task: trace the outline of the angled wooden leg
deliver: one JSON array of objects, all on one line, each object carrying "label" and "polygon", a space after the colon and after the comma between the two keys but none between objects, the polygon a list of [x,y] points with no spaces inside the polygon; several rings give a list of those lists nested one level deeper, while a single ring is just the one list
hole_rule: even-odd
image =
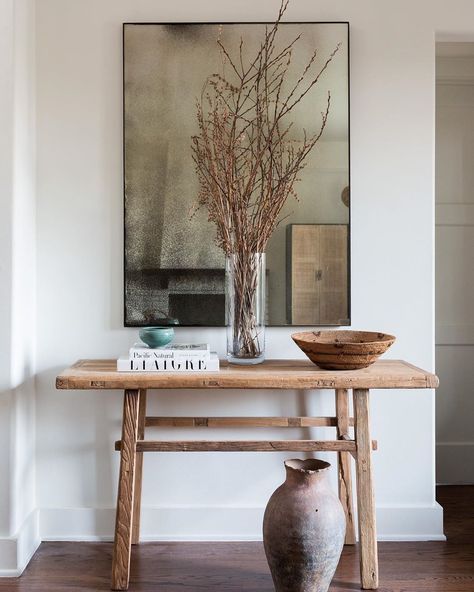
[{"label": "angled wooden leg", "polygon": [[[352,487],[351,464],[351,454],[348,452],[338,452],[338,483],[339,497],[346,516],[346,529],[345,544],[350,545],[354,545],[356,541],[355,534]],[[349,435],[349,402],[347,389],[336,389],[336,403],[337,435],[338,439],[345,435]]]},{"label": "angled wooden leg", "polygon": [[136,451],[136,444],[138,433],[139,403],[139,390],[125,390],[123,414],[119,480],[117,504],[114,545],[112,569],[112,582],[111,589],[116,590],[127,590],[129,581],[133,512]]},{"label": "angled wooden leg", "polygon": [[369,408],[369,389],[354,389],[353,393],[354,401],[355,433],[357,450],[356,461],[357,491],[358,518],[359,526],[360,554],[361,581],[363,589],[378,589],[378,566],[375,506],[373,488],[373,481],[372,470]]},{"label": "angled wooden leg", "polygon": [[[140,523],[141,505],[142,483],[143,459],[143,452],[137,452],[136,455],[135,480],[133,516],[132,527],[132,544],[138,544],[140,537]],[[138,440],[143,440],[145,433],[146,405],[147,392],[145,388],[139,391],[139,408],[138,431]]]}]

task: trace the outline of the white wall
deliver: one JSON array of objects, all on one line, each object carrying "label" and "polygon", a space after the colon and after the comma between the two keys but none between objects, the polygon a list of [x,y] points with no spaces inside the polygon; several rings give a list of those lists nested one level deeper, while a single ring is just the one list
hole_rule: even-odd
[{"label": "white wall", "polygon": [[[270,20],[277,10],[277,1],[226,3],[184,0],[167,3],[145,0],[42,0],[36,3],[37,101],[37,317],[37,496],[43,538],[107,536],[111,535],[118,459],[111,446],[119,431],[120,393],[54,391],[55,372],[80,357],[117,356],[134,339],[134,331],[122,329],[121,50],[121,21]],[[399,338],[390,355],[405,358],[430,370],[433,366],[434,322],[433,293],[434,39],[474,40],[471,0],[402,2],[294,1],[287,18],[295,20],[350,20],[352,37],[352,313],[354,328],[373,328],[395,333]],[[144,494],[147,534],[151,537],[259,537],[261,510],[273,488],[282,480],[281,455],[169,455],[147,456]],[[434,398],[431,392],[373,392],[373,431],[381,446],[375,457],[379,533],[384,537],[417,538],[442,536],[441,513],[434,502]],[[14,137],[10,114],[14,113],[10,87],[15,87],[12,60],[25,49],[13,48],[13,0],[2,0],[0,71],[2,85],[0,155],[2,217],[0,221],[0,316],[1,389],[7,389],[1,400],[2,441],[8,441],[14,425],[28,426],[29,411],[20,411],[18,425],[10,420],[13,369],[19,367],[10,361],[14,288],[12,221],[16,207],[12,198]],[[152,398],[152,409],[172,414],[313,412],[322,413],[330,407],[328,394],[186,392]],[[268,357],[296,357],[300,355],[289,340],[290,329],[273,329],[268,332]],[[180,338],[206,338],[224,353],[224,330],[180,331]],[[9,502],[12,464],[4,455],[0,459],[2,472],[10,477],[6,493],[0,489],[2,511]],[[9,506],[0,516],[13,525],[15,511]],[[35,237],[26,223],[23,239]],[[35,465],[31,458],[24,464],[30,472]]]},{"label": "white wall", "polygon": [[474,238],[474,43],[466,44],[439,44],[436,51],[441,54],[437,59],[436,144],[436,363],[440,381],[437,411],[437,480],[442,483],[474,483],[474,442],[472,420],[474,413],[474,307],[474,268],[473,264]]},{"label": "white wall", "polygon": [[[81,357],[115,357],[134,340],[135,331],[122,329],[121,25],[122,21],[269,20],[276,14],[276,1],[227,3],[179,1],[171,3],[112,1],[82,1],[42,0],[37,7],[38,215],[38,505],[41,510],[41,533],[50,538],[111,534],[118,461],[112,445],[119,432],[120,392],[55,392],[54,378],[57,371]],[[428,369],[433,369],[433,247],[434,27],[410,5],[410,19],[399,4],[339,1],[314,3],[307,0],[293,3],[287,18],[297,20],[350,20],[352,36],[352,306],[354,327],[388,331],[399,338],[390,355],[405,358]],[[147,509],[146,534],[151,537],[180,538],[231,538],[260,537],[260,515],[269,495],[283,478],[282,459],[288,455],[239,454],[147,455],[145,463],[144,504]],[[381,538],[439,538],[442,534],[441,513],[434,501],[434,399],[431,391],[373,393],[373,430],[381,448],[374,457]],[[329,411],[331,406],[329,393],[185,392],[150,397],[152,411],[173,414],[268,414]],[[268,357],[302,357],[289,338],[291,329],[268,330]],[[178,337],[208,339],[219,352],[224,354],[224,330],[182,330]]]},{"label": "white wall", "polygon": [[35,489],[35,402],[34,383],[35,361],[36,296],[35,275],[36,270],[35,175],[35,93],[34,89],[35,7],[33,0],[1,0],[0,5],[1,40],[0,59],[0,193],[1,212],[0,223],[0,326],[0,471],[0,572],[6,576],[21,573],[39,543]]},{"label": "white wall", "polygon": [[[10,470],[9,455],[9,438],[10,430],[9,419],[11,376],[11,314],[12,238],[11,226],[12,218],[12,154],[13,132],[12,120],[13,104],[13,12],[11,2],[3,0],[0,3],[0,90],[0,128],[2,132],[0,136],[0,207],[3,214],[0,218],[0,371],[0,464],[7,476]],[[1,535],[9,534],[9,514],[10,500],[9,477],[0,481],[0,529]]]}]

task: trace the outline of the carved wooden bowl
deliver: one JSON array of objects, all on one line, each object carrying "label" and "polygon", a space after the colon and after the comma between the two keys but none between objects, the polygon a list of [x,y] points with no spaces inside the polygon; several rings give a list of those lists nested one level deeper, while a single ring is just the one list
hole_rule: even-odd
[{"label": "carved wooden bowl", "polygon": [[321,368],[333,370],[351,370],[365,368],[369,366],[393,344],[396,338],[394,336],[382,333],[362,331],[353,331],[349,330],[333,331],[311,331],[295,333],[290,336],[312,362]]}]

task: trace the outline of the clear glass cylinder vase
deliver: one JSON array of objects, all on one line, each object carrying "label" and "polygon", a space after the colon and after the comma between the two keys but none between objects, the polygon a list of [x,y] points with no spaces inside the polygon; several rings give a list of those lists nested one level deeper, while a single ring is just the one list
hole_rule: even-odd
[{"label": "clear glass cylinder vase", "polygon": [[226,314],[227,336],[227,358],[229,362],[237,364],[257,364],[264,361],[265,339],[265,253],[237,253],[226,257]]}]

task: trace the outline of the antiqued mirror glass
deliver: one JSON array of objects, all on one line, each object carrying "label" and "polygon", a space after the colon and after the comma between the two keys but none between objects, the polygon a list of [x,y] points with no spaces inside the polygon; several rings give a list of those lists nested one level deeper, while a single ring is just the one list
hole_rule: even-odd
[{"label": "antiqued mirror glass", "polygon": [[[192,158],[191,138],[196,132],[196,100],[200,97],[207,77],[224,68],[216,39],[221,39],[229,50],[238,52],[240,40],[244,42],[243,57],[254,55],[265,32],[265,23],[225,24],[186,24],[126,23],[124,27],[124,124],[125,326],[139,326],[172,323],[183,325],[221,326],[225,324],[224,291],[224,256],[214,241],[215,231],[204,210],[190,215],[198,193],[198,183]],[[322,66],[338,44],[339,49],[318,83],[292,112],[294,141],[306,130],[313,134],[319,127],[329,91],[331,96],[329,117],[321,138],[310,155],[296,187],[298,199],[289,198],[266,252],[267,325],[350,325],[350,274],[349,248],[350,226],[349,139],[349,33],[347,23],[286,23],[279,26],[278,46],[284,48],[299,35],[288,76],[288,85],[296,81],[317,48],[316,65]]]}]

